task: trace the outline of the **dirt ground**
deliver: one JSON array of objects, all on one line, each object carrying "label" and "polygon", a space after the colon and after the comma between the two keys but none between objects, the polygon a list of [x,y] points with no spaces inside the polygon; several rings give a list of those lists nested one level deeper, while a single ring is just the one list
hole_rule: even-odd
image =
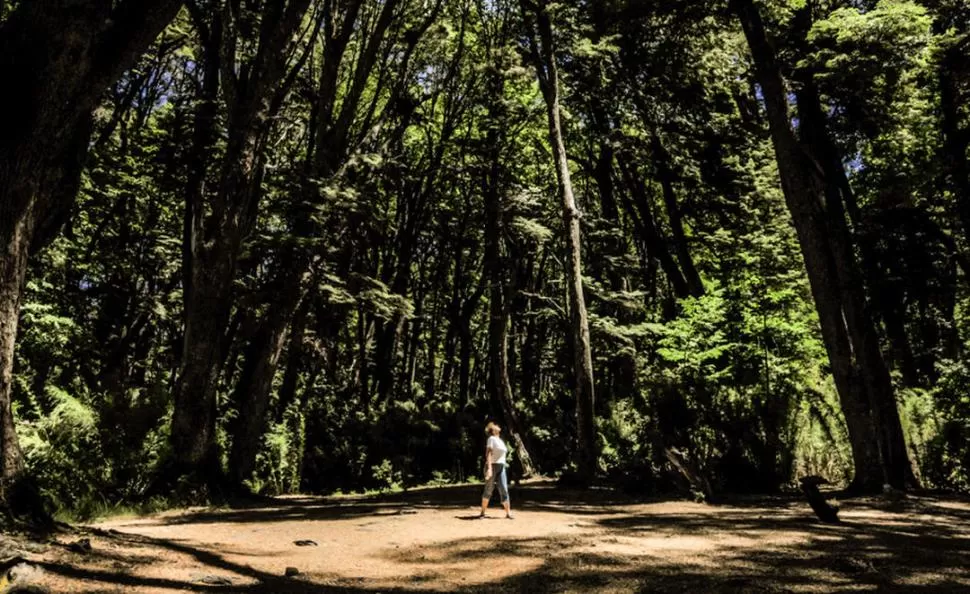
[{"label": "dirt ground", "polygon": [[[951,498],[911,497],[897,503],[875,498],[842,501],[841,525],[817,523],[806,503],[796,498],[764,498],[714,506],[678,501],[639,502],[609,490],[567,491],[547,481],[512,488],[515,520],[506,520],[494,502],[490,517],[480,521],[475,506],[479,487],[468,486],[425,489],[376,498],[283,497],[263,505],[232,509],[192,509],[138,518],[115,518],[76,534],[61,534],[45,546],[25,555],[35,571],[27,577],[55,592],[166,593],[183,591],[256,593],[497,592],[839,592],[857,591],[970,592],[970,502]],[[90,551],[68,546],[85,537],[90,540]]]}]

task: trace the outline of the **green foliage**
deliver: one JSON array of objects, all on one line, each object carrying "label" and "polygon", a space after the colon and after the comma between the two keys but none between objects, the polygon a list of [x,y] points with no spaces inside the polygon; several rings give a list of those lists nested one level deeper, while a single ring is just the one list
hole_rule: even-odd
[{"label": "green foliage", "polygon": [[[831,119],[837,133],[848,137],[873,139],[906,125],[906,121],[928,111],[928,105],[932,100],[923,90],[933,43],[930,30],[932,20],[922,6],[908,0],[884,0],[868,11],[845,7],[834,11],[821,20],[814,22],[806,38],[812,49],[797,65],[812,72],[823,93],[829,97],[837,110]],[[923,138],[919,128],[911,128],[916,137],[896,139],[903,144],[894,154],[898,157],[914,155],[932,145],[932,139]],[[845,148],[851,155],[861,147],[854,143]]]},{"label": "green foliage", "polygon": [[[272,389],[250,489],[255,492],[391,490],[429,482],[478,480],[485,420],[507,422],[491,391],[490,300],[498,297],[508,324],[507,363],[513,402],[532,459],[549,475],[571,468],[576,430],[563,234],[543,100],[521,41],[522,23],[514,4],[445,2],[432,14],[425,3],[401,1],[387,34],[377,41],[371,29],[385,2],[366,0],[339,62],[314,34],[299,39],[289,67],[292,87],[256,142],[259,202],[249,213],[255,230],[241,240],[220,359],[210,378],[217,392],[216,444],[224,467],[241,409],[236,390],[283,296],[300,295],[268,363]],[[666,447],[679,448],[721,490],[775,490],[808,473],[843,482],[851,479],[851,450],[801,253],[781,188],[775,154],[744,37],[719,3],[649,2],[551,4],[560,69],[565,140],[582,221],[584,276],[594,360],[601,472],[628,490],[652,493],[686,488],[663,455]],[[26,459],[51,505],[82,517],[137,505],[171,451],[169,433],[184,349],[184,230],[203,54],[199,31],[182,15],[143,61],[110,89],[99,108],[77,206],[63,233],[31,260],[17,344],[13,400]],[[910,453],[926,485],[970,490],[970,372],[960,360],[968,332],[966,279],[956,272],[966,235],[955,213],[961,196],[941,120],[941,56],[965,43],[967,11],[959,2],[758,1],[795,104],[807,81],[818,87],[823,114],[855,201],[846,212],[882,349],[891,368]],[[214,142],[197,181],[217,195],[222,158],[238,132],[226,87],[216,101]],[[259,15],[253,6],[240,8],[234,60],[253,59]],[[218,211],[225,195],[206,203],[203,241],[240,222]],[[496,262],[486,252],[486,201],[499,201]],[[701,281],[688,297],[674,283],[690,260]],[[371,40],[377,62],[370,72],[355,71]],[[968,129],[966,102],[957,101],[957,131]],[[308,171],[320,151],[334,151],[321,171]],[[953,72],[959,98],[970,89],[965,73]],[[917,372],[904,374],[903,336]],[[332,86],[319,84],[328,66],[337,68]]]},{"label": "green foliage", "polygon": [[303,430],[303,416],[297,411],[288,411],[287,418],[282,422],[271,425],[263,436],[263,442],[261,450],[257,456],[255,478],[246,484],[252,492],[271,496],[276,495],[299,492],[299,468],[302,460]]},{"label": "green foliage", "polygon": [[41,494],[54,509],[70,509],[83,516],[91,514],[106,502],[102,493],[103,486],[108,482],[110,469],[103,463],[103,453],[97,429],[97,416],[94,410],[73,395],[57,387],[49,386],[44,397],[51,406],[50,412],[34,421],[21,423],[20,430],[21,443],[29,472],[35,476],[41,488]]},{"label": "green foliage", "polygon": [[401,472],[395,470],[391,461],[386,458],[378,464],[371,467],[371,474],[374,481],[382,492],[394,490],[399,488],[401,483]]},{"label": "green foliage", "polygon": [[936,412],[926,411],[930,404],[923,399],[919,402],[922,406],[919,412],[924,419],[922,423],[914,423],[921,436],[926,435],[926,440],[916,444],[927,449],[927,455],[918,461],[923,475],[933,486],[970,491],[970,414],[970,369],[963,361],[954,361],[944,365],[942,375],[933,395]]}]

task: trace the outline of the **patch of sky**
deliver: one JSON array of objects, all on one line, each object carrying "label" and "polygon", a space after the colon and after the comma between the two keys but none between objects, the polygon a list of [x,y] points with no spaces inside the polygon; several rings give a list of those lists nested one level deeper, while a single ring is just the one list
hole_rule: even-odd
[{"label": "patch of sky", "polygon": [[861,154],[858,153],[850,158],[845,160],[843,164],[847,174],[850,177],[864,170],[865,168],[865,164]]},{"label": "patch of sky", "polygon": [[432,65],[428,65],[418,72],[416,76],[417,82],[425,92],[429,92],[433,90],[436,78],[436,68]]}]

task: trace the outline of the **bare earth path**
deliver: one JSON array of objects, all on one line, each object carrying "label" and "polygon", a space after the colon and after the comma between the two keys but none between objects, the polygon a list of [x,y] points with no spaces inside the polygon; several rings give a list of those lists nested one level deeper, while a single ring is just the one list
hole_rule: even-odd
[{"label": "bare earth path", "polygon": [[[57,544],[30,559],[43,569],[40,580],[54,592],[170,593],[175,592],[305,593],[310,592],[831,592],[835,591],[970,592],[970,502],[914,496],[896,504],[880,500],[849,500],[843,506],[844,524],[832,526],[815,522],[806,503],[792,499],[770,499],[716,506],[674,501],[639,503],[609,491],[572,492],[543,481],[512,489],[517,519],[508,521],[493,507],[491,519],[476,520],[477,486],[417,490],[383,498],[285,498],[254,508],[171,512],[143,518],[115,519],[91,528],[91,553],[73,552]],[[299,575],[284,577],[287,567],[297,568]],[[62,545],[77,537],[59,536]]]}]

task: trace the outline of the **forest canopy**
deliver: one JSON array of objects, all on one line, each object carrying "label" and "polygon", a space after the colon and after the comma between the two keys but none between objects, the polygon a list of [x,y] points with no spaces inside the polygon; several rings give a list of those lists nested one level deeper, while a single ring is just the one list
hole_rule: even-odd
[{"label": "forest canopy", "polygon": [[635,0],[87,0],[80,2],[0,2],[0,72],[9,102],[0,117],[0,496],[9,503],[19,481],[30,480],[51,508],[82,513],[171,494],[196,500],[235,490],[267,494],[382,489],[480,478],[486,421],[503,425],[515,475],[560,475],[615,484],[637,492],[775,492],[814,474],[858,492],[914,488],[970,489],[970,283],[970,7],[962,0],[737,0],[710,2]]}]

